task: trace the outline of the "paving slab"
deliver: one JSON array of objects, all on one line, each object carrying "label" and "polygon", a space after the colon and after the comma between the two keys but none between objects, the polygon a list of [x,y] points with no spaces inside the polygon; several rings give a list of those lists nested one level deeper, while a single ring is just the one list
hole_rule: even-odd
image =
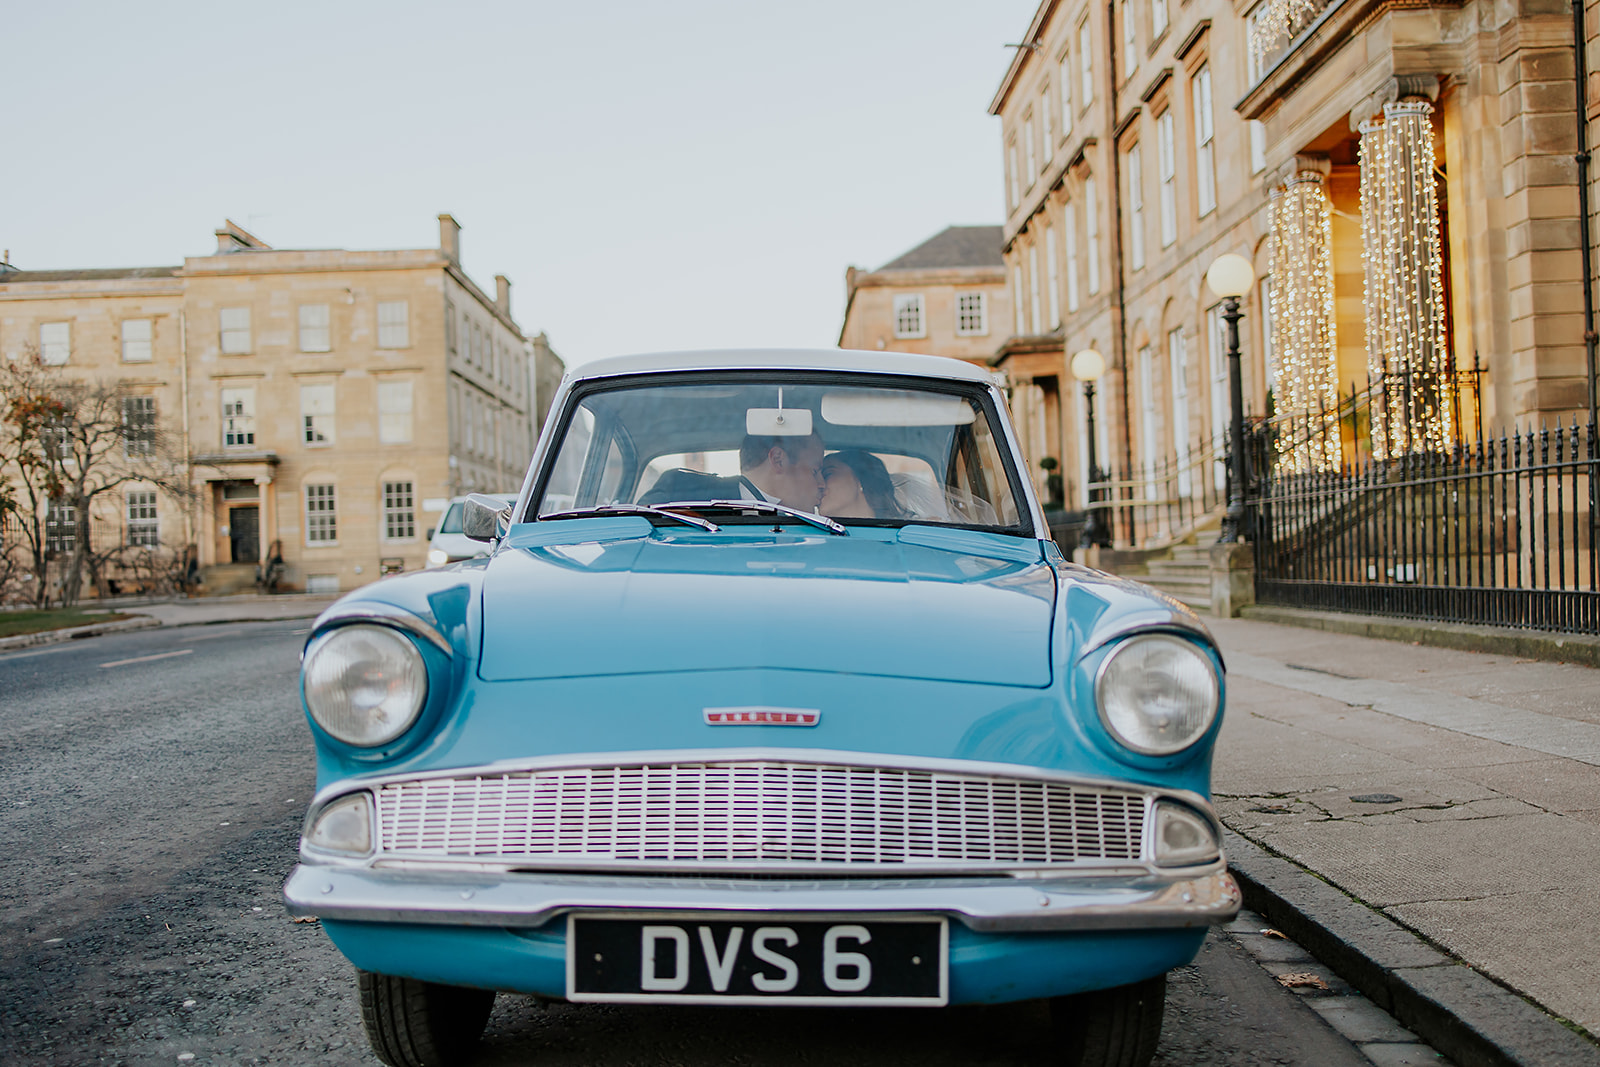
[{"label": "paving slab", "polygon": [[[1239,846],[1289,868],[1282,885],[1240,874],[1248,903],[1442,1052],[1461,1063],[1600,1063],[1600,1044],[1561,1023],[1600,1033],[1600,788],[1600,670],[1551,663],[1236,620],[1215,620],[1213,626],[1229,668],[1229,710],[1213,765],[1218,810],[1228,828],[1250,838]],[[1369,1056],[1410,1056],[1405,1041],[1374,1041]],[[1257,903],[1277,892],[1280,904]]]}]

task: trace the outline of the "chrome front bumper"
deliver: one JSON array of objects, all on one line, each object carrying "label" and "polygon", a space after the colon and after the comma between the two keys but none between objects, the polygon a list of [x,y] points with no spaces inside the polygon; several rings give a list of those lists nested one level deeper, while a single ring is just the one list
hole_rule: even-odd
[{"label": "chrome front bumper", "polygon": [[300,864],[283,887],[287,909],[292,915],[361,922],[536,928],[570,911],[600,909],[743,912],[894,913],[944,914],[979,932],[1087,931],[1196,927],[1230,921],[1240,909],[1241,893],[1225,866],[1217,865],[1187,877],[1162,877],[1145,874],[1043,877],[1029,880],[1009,877],[901,879],[742,881],[732,879],[483,872],[455,870],[433,872]]}]

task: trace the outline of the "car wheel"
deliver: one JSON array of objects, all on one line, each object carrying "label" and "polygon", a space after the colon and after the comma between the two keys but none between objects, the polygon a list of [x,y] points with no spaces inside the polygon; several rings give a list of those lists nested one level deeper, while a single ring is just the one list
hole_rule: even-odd
[{"label": "car wheel", "polygon": [[1065,1054],[1060,1062],[1066,1067],[1147,1067],[1156,1052],[1160,1036],[1166,988],[1166,974],[1139,983],[1076,995],[1054,998],[1050,1002],[1052,1023]]},{"label": "car wheel", "polygon": [[358,971],[358,984],[363,1024],[375,1056],[392,1067],[444,1067],[461,1062],[479,1039],[487,1023],[495,997],[494,991],[434,984],[408,978]]}]

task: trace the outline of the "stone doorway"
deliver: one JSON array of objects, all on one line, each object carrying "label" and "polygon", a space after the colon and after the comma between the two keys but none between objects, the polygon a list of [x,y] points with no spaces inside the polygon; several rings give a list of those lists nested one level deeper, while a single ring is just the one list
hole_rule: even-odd
[{"label": "stone doorway", "polygon": [[260,559],[260,540],[259,507],[254,505],[236,506],[229,509],[228,522],[231,563],[257,563]]}]

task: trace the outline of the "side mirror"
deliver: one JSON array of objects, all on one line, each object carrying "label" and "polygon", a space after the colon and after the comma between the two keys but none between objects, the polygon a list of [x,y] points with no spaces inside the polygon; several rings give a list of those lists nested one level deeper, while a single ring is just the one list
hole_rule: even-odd
[{"label": "side mirror", "polygon": [[464,503],[462,521],[464,535],[469,539],[482,542],[491,542],[497,539],[510,524],[512,505],[507,505],[492,497],[480,494],[469,494]]},{"label": "side mirror", "polygon": [[431,527],[426,529],[427,531],[424,539],[431,542],[436,532],[436,528]]}]

